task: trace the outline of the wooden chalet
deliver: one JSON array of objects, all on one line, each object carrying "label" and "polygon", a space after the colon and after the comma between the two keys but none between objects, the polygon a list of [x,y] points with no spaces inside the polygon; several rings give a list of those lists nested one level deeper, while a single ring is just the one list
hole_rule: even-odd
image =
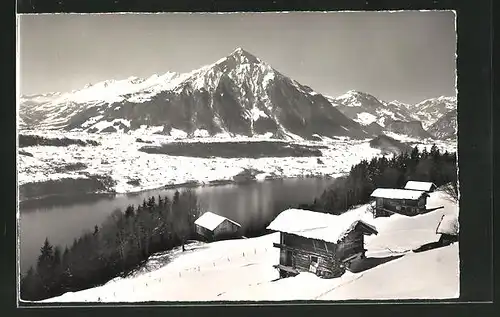
[{"label": "wooden chalet", "polygon": [[273,245],[280,249],[279,264],[274,266],[280,271],[280,277],[293,276],[302,271],[308,271],[325,278],[337,277],[343,274],[351,261],[360,258],[364,258],[365,251],[364,246],[364,235],[378,234],[375,227],[362,221],[355,215],[348,213],[341,215],[333,215],[299,209],[289,209],[280,213],[270,224],[267,229],[280,232],[280,242]]},{"label": "wooden chalet", "polygon": [[454,214],[446,214],[442,216],[442,217],[436,229],[436,233],[441,235],[439,241],[442,245],[447,245],[458,241],[459,228],[458,215]]},{"label": "wooden chalet", "polygon": [[408,216],[413,216],[425,212],[426,208],[427,198],[430,195],[424,191],[419,191],[404,189],[378,188],[370,196],[375,199],[374,213],[374,217],[386,217],[396,213]]},{"label": "wooden chalet", "polygon": [[404,189],[413,190],[424,191],[428,193],[433,192],[437,187],[434,183],[430,182],[412,181],[408,181],[405,186]]},{"label": "wooden chalet", "polygon": [[198,218],[195,222],[195,229],[198,236],[204,240],[209,241],[221,240],[226,239],[238,237],[241,225],[229,219],[216,214],[211,212],[206,212]]}]

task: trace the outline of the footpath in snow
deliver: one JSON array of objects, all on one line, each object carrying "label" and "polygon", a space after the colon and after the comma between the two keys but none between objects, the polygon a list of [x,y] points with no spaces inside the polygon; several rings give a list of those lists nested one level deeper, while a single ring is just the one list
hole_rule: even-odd
[{"label": "footpath in snow", "polygon": [[302,273],[294,277],[278,279],[278,272],[271,266],[279,262],[279,251],[271,245],[279,240],[279,234],[275,233],[255,238],[223,241],[206,244],[197,242],[189,245],[185,253],[178,249],[152,256],[141,272],[127,278],[115,279],[102,286],[49,299],[44,302],[131,302],[154,301],[251,301],[310,300],[385,299],[446,299],[459,297],[459,260],[458,243],[418,253],[410,251],[424,244],[437,241],[440,237],[436,233],[437,226],[443,214],[458,213],[457,205],[447,200],[442,192],[431,193],[427,207],[431,208],[441,206],[445,208],[414,217],[396,215],[386,218],[373,219],[365,205],[348,212],[361,214],[364,220],[376,226],[380,234],[365,238],[366,255],[372,265],[353,272],[347,272],[338,279],[322,279],[310,273]]}]

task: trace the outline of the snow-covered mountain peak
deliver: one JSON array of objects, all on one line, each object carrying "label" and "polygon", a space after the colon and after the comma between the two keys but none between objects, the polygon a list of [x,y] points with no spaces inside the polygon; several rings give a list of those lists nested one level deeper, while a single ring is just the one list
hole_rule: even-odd
[{"label": "snow-covered mountain peak", "polygon": [[410,105],[406,103],[402,102],[398,100],[393,100],[388,103],[390,104],[401,107],[401,106],[409,109],[410,107]]},{"label": "snow-covered mountain peak", "polygon": [[423,137],[427,137],[428,135],[417,122],[417,119],[407,105],[396,100],[391,102],[380,100],[372,95],[364,92],[353,90],[349,90],[348,92],[334,99],[329,99],[330,103],[339,109],[344,115],[365,127],[371,134],[379,134],[383,132],[388,132],[403,133],[414,136]]},{"label": "snow-covered mountain peak", "polygon": [[452,110],[456,108],[456,104],[457,100],[456,96],[439,96],[441,97],[427,99],[421,102],[416,104],[415,107],[420,110],[427,108],[432,107],[438,104],[442,104],[446,106],[447,109]]},{"label": "snow-covered mountain peak", "polygon": [[262,61],[252,54],[239,47],[240,48],[235,49],[227,58],[232,59],[238,62],[243,64],[248,63],[261,63]]},{"label": "snow-covered mountain peak", "polygon": [[456,96],[439,96],[441,97],[427,99],[413,106],[412,109],[416,112],[416,116],[422,121],[424,128],[428,128],[434,123],[441,117],[447,113],[451,111],[456,111],[457,107],[457,100]]},{"label": "snow-covered mountain peak", "polygon": [[340,96],[336,97],[335,100],[336,102],[349,107],[357,107],[372,106],[376,107],[385,104],[379,100],[375,97],[367,93],[362,92],[354,90],[349,90],[349,91]]},{"label": "snow-covered mountain peak", "polygon": [[239,47],[238,47],[230,54],[244,54],[245,52],[245,50],[243,48]]},{"label": "snow-covered mountain peak", "polygon": [[250,53],[239,47],[229,55],[220,59],[216,62],[212,64],[206,65],[189,73],[181,75],[182,79],[173,90],[180,92],[186,85],[198,90],[203,89],[209,91],[214,91],[223,76],[229,78],[234,82],[240,85],[247,82],[248,86],[257,88],[262,83],[265,88],[276,76],[276,71],[268,64],[259,59]]},{"label": "snow-covered mountain peak", "polygon": [[[122,80],[110,80],[96,84],[72,93],[65,94],[48,103],[26,102],[21,112],[27,125],[39,127],[63,128],[69,131],[114,132],[119,128],[125,130],[136,130],[143,125],[160,127],[164,133],[169,134],[172,129],[180,130],[191,136],[198,130],[205,130],[208,134],[229,133],[250,136],[270,133],[279,138],[310,138],[314,134],[330,137],[337,136],[366,137],[366,132],[358,125],[329,104],[326,99],[312,89],[282,74],[266,63],[245,50],[240,48],[215,62],[183,74],[168,73],[143,79],[132,77]],[[116,120],[127,122],[126,129],[119,125]]]}]

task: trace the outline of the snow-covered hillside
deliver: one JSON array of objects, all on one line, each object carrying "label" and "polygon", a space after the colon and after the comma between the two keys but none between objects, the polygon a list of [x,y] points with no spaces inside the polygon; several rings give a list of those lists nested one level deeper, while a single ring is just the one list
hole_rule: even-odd
[{"label": "snow-covered hillside", "polygon": [[339,278],[323,279],[309,273],[302,273],[295,277],[278,279],[278,272],[271,266],[279,262],[279,250],[273,247],[273,242],[278,242],[280,236],[276,233],[256,238],[224,241],[207,244],[198,242],[190,244],[186,253],[178,249],[152,256],[144,267],[130,277],[114,279],[102,286],[64,295],[46,300],[44,302],[129,302],[152,301],[178,301],[299,300],[391,299],[446,299],[459,297],[459,255],[457,243],[443,247],[413,254],[412,249],[439,240],[436,229],[443,214],[458,215],[458,206],[445,198],[444,192],[431,193],[427,208],[445,207],[413,218],[394,214],[388,218],[374,218],[367,211],[367,204],[348,212],[359,214],[363,220],[376,226],[379,234],[365,238],[367,260],[371,265],[348,272]]},{"label": "snow-covered hillside", "polygon": [[[91,134],[83,132],[69,132],[55,131],[33,132],[29,134],[55,138],[65,137],[84,140],[94,140],[101,143],[97,146],[85,147],[73,145],[63,147],[51,146],[31,146],[23,148],[23,152],[33,156],[18,155],[18,185],[64,178],[85,178],[89,175],[109,176],[117,182],[113,189],[119,193],[132,192],[195,181],[202,184],[218,180],[230,180],[245,169],[255,169],[264,172],[256,176],[260,178],[271,177],[336,176],[349,172],[351,166],[364,159],[370,159],[375,156],[381,155],[381,151],[370,147],[369,140],[331,139],[325,138],[321,141],[306,141],[298,139],[296,143],[300,144],[326,147],[321,149],[322,157],[297,157],[228,158],[216,157],[212,158],[182,157],[146,153],[138,150],[145,145],[158,145],[179,140],[190,142],[259,141],[274,141],[268,136],[248,138],[243,137],[235,138],[223,135],[213,138],[204,137],[185,139],[185,134],[179,132],[177,137],[153,134],[162,127],[150,128],[144,127],[129,133]],[[444,150],[455,151],[456,142],[438,142],[437,145]],[[82,168],[78,169],[66,169],[78,163]],[[417,139],[405,139],[404,141],[417,143]],[[432,142],[426,145],[418,144],[430,148]],[[139,142],[138,138],[149,143]]]},{"label": "snow-covered hillside", "polygon": [[442,116],[434,123],[429,127],[428,131],[432,134],[439,139],[445,139],[452,138],[456,137],[458,132],[457,112],[456,110],[452,110]]},{"label": "snow-covered hillside", "polygon": [[437,133],[430,133],[426,130],[435,122],[446,115],[449,109],[456,109],[456,97],[442,97],[429,99],[415,105],[411,105],[400,102],[396,100],[388,102],[376,98],[368,93],[351,90],[346,93],[334,98],[329,96],[327,98],[331,104],[349,118],[362,125],[368,133],[377,134],[390,132],[419,138],[423,139],[441,135],[439,126],[435,128]]},{"label": "snow-covered hillside", "polygon": [[396,100],[388,102],[377,98],[369,94],[353,90],[351,90],[346,93],[337,97],[327,97],[328,101],[345,115],[365,127],[367,132],[376,134],[385,133],[393,133],[411,136],[423,139],[428,138],[435,138],[440,139],[447,138],[450,134],[454,134],[453,127],[453,119],[456,123],[456,117],[457,101],[456,97],[441,97],[428,99],[414,105],[406,104]]},{"label": "snow-covered hillside", "polygon": [[346,93],[330,100],[338,109],[350,118],[358,122],[363,125],[368,125],[375,122],[383,127],[386,125],[386,121],[394,120],[407,121],[412,121],[416,119],[409,110],[407,105],[400,102],[399,101],[387,102],[380,100],[370,94],[353,90],[351,90]]},{"label": "snow-covered hillside", "polygon": [[448,113],[453,110],[457,110],[457,97],[450,97],[440,96],[442,97],[428,99],[421,102],[411,107],[411,109],[415,112],[415,116],[421,121],[423,126],[426,130],[433,124],[437,122],[440,118],[444,116]]}]

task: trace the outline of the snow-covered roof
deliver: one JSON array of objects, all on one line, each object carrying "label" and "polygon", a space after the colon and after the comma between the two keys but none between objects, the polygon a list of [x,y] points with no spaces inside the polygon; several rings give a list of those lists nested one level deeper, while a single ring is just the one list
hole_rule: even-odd
[{"label": "snow-covered roof", "polygon": [[427,191],[431,189],[435,184],[431,182],[412,181],[408,181],[405,186],[404,188],[406,189],[423,191]]},{"label": "snow-covered roof", "polygon": [[355,213],[345,213],[341,215],[333,215],[301,209],[289,209],[280,213],[269,225],[266,229],[283,232],[313,239],[322,240],[328,242],[336,243],[340,240],[347,234],[354,229],[358,223],[362,223],[368,228],[369,232],[377,234],[376,228],[360,219],[360,215]]},{"label": "snow-covered roof", "polygon": [[205,212],[203,215],[198,218],[195,222],[196,225],[203,227],[209,230],[213,230],[219,226],[223,221],[227,220],[240,227],[241,227],[241,225],[229,219],[211,212]]},{"label": "snow-covered roof", "polygon": [[422,195],[426,195],[427,194],[423,191],[412,190],[404,189],[381,188],[376,189],[372,192],[371,197],[383,198],[398,199],[409,199],[414,200],[419,199]]},{"label": "snow-covered roof", "polygon": [[440,221],[436,230],[436,233],[440,234],[457,235],[459,231],[459,227],[458,216],[457,214],[449,213],[451,214],[447,214],[443,215]]}]

